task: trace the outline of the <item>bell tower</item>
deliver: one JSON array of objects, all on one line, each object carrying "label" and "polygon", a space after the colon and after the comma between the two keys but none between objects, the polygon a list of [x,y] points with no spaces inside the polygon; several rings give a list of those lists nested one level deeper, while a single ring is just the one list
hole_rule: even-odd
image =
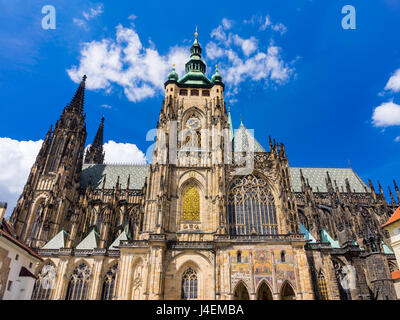
[{"label": "bell tower", "polygon": [[165,96],[157,125],[157,136],[148,178],[148,189],[145,201],[145,215],[143,229],[143,235],[154,233],[164,233],[170,238],[180,240],[190,240],[201,241],[226,228],[223,199],[225,187],[225,176],[224,165],[229,154],[230,146],[228,117],[223,95],[224,91],[224,84],[217,68],[211,80],[206,76],[206,65],[201,56],[202,49],[198,41],[198,34],[196,29],[195,38],[190,50],[190,59],[185,66],[185,75],[179,79],[174,67],[165,84]]},{"label": "bell tower", "polygon": [[67,224],[68,216],[73,210],[73,206],[77,199],[80,175],[82,169],[83,157],[86,135],[85,115],[83,113],[86,75],[84,76],[70,104],[63,109],[61,116],[54,128],[50,127],[39,153],[33,166],[23,191],[12,214],[11,221],[20,240],[32,247],[36,248],[41,246]]}]

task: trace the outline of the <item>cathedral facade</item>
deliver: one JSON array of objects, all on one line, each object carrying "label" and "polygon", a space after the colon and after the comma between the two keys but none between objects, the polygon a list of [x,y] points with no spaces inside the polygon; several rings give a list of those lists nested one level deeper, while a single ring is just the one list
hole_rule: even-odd
[{"label": "cathedral facade", "polygon": [[400,193],[396,184],[397,201],[390,190],[391,202],[386,202],[381,185],[377,193],[370,181],[367,186],[351,168],[291,168],[284,145],[270,139],[267,152],[242,123],[234,132],[229,111],[224,101],[224,84],[217,68],[209,80],[196,32],[185,74],[181,79],[173,69],[165,83],[165,96],[158,119],[155,147],[150,165],[118,165],[104,164],[103,139],[104,117],[93,142],[85,154],[86,130],[84,110],[85,75],[70,104],[64,108],[54,128],[50,127],[10,220],[19,239],[36,250],[43,260],[36,270],[37,278],[32,298],[36,300],[55,299],[81,300],[90,299],[121,300],[174,299],[251,299],[255,300],[310,299],[335,300],[396,299],[390,272],[398,269],[388,236],[381,227],[399,205]]}]

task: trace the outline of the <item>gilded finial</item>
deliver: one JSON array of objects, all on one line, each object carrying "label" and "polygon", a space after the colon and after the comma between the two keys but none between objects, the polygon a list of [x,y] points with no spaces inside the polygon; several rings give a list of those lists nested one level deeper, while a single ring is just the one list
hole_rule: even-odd
[{"label": "gilded finial", "polygon": [[198,33],[197,28],[197,24],[196,26],[195,36],[197,39]]}]

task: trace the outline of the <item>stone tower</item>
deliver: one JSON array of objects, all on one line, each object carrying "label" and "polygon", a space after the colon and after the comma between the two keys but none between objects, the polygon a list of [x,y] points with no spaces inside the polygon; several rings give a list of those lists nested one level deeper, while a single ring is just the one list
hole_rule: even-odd
[{"label": "stone tower", "polygon": [[102,117],[101,122],[97,131],[96,135],[92,144],[88,149],[85,158],[85,163],[90,164],[103,164],[105,153],[104,155],[103,146],[103,141],[104,121],[104,117]]},{"label": "stone tower", "polygon": [[50,128],[43,143],[29,176],[23,191],[12,214],[11,220],[15,228],[19,239],[34,248],[42,246],[47,240],[55,235],[61,227],[68,225],[68,217],[73,212],[73,208],[78,196],[79,181],[82,168],[84,148],[87,133],[86,132],[85,116],[83,113],[86,75],[84,76],[70,104],[65,107],[53,130]]}]

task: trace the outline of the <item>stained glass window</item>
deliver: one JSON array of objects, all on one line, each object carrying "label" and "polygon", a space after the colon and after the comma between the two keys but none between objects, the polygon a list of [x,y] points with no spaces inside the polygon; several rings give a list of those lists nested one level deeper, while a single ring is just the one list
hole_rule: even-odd
[{"label": "stained glass window", "polygon": [[247,175],[237,179],[231,188],[228,197],[228,207],[230,230],[230,234],[257,234],[261,235],[272,234],[278,234],[278,226],[274,199],[269,187],[265,180],[260,177],[253,175]]},{"label": "stained glass window", "polygon": [[185,221],[200,221],[200,197],[199,192],[196,186],[190,185],[185,191],[183,195],[183,206],[182,219]]},{"label": "stained glass window", "polygon": [[54,285],[56,272],[54,266],[48,264],[44,266],[43,267],[36,280],[35,283],[31,299],[34,300],[48,300],[50,299],[51,289],[52,289]]},{"label": "stained glass window", "polygon": [[118,267],[117,263],[106,273],[103,284],[102,296],[102,300],[112,300],[115,290],[115,284],[116,274]]},{"label": "stained glass window", "polygon": [[324,276],[322,272],[321,272],[318,277],[318,284],[320,295],[321,300],[329,300],[328,292],[327,287],[326,281]]},{"label": "stained glass window", "polygon": [[198,280],[196,272],[190,267],[185,271],[185,272],[182,277],[181,299],[187,300],[192,299],[197,299]]},{"label": "stained glass window", "polygon": [[86,300],[87,298],[90,274],[91,274],[89,267],[85,264],[81,264],[74,270],[70,278],[69,284],[67,289],[66,300]]}]

